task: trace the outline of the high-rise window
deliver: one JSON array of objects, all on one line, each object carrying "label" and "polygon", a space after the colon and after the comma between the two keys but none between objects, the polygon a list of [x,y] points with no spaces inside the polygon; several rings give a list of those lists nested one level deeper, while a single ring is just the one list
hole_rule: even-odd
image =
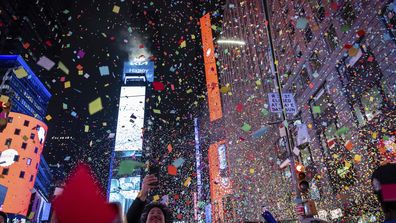
[{"label": "high-rise window", "polygon": [[15,129],[14,134],[15,135],[20,135],[21,130],[19,129]]},{"label": "high-rise window", "polygon": [[5,145],[9,147],[11,145],[12,141],[12,139],[11,138],[7,138],[5,142]]},{"label": "high-rise window", "polygon": [[30,122],[26,120],[24,122],[24,126],[27,127],[29,126]]},{"label": "high-rise window", "polygon": [[321,61],[319,57],[319,52],[317,49],[313,51],[309,59],[310,64],[313,71],[319,71],[319,69],[320,69],[322,65]]},{"label": "high-rise window", "polygon": [[351,2],[348,1],[347,0],[342,8],[341,17],[343,18],[347,25],[352,25],[355,19],[356,19],[356,15],[355,11]]},{"label": "high-rise window", "polygon": [[27,161],[26,163],[29,167],[31,165],[32,159],[31,158],[27,158]]},{"label": "high-rise window", "polygon": [[19,178],[23,179],[25,175],[25,171],[21,171],[19,177]]},{"label": "high-rise window", "polygon": [[21,147],[22,149],[26,149],[27,147],[27,143],[23,142]]},{"label": "high-rise window", "polygon": [[327,45],[330,50],[330,52],[334,51],[337,46],[339,42],[336,31],[333,24],[330,25],[330,26],[324,34],[324,37]]},{"label": "high-rise window", "polygon": [[8,175],[9,171],[9,168],[3,168],[2,173],[2,175]]}]

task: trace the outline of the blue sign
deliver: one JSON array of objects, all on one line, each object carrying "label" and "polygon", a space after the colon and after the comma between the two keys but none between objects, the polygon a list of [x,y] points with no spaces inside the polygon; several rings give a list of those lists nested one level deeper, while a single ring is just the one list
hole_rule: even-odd
[{"label": "blue sign", "polygon": [[205,208],[205,223],[212,223],[212,209],[211,204],[208,204]]},{"label": "blue sign", "polygon": [[125,62],[124,65],[123,80],[125,80],[126,74],[144,74],[148,82],[153,82],[154,80],[154,62],[152,61],[134,61],[130,62]]}]

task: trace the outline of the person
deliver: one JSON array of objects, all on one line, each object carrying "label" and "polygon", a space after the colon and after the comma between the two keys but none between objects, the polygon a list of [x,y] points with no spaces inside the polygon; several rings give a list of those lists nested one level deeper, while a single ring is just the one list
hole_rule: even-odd
[{"label": "person", "polygon": [[157,187],[158,180],[156,176],[152,174],[149,174],[144,177],[142,184],[142,188],[138,195],[128,210],[127,215],[127,223],[172,223],[172,214],[165,205],[160,203],[154,202],[147,204],[147,199],[149,192],[153,189]]},{"label": "person", "polygon": [[381,205],[383,211],[385,215],[385,219],[384,223],[396,223],[396,168],[396,164],[394,163],[392,164],[387,164],[379,167],[373,172],[371,180],[374,192],[378,199]]},{"label": "person", "polygon": [[7,214],[4,212],[0,211],[0,223],[7,223]]},{"label": "person", "polygon": [[265,206],[262,206],[263,210],[262,208],[263,211],[262,216],[265,220],[268,223],[277,223],[277,222],[273,216]]}]

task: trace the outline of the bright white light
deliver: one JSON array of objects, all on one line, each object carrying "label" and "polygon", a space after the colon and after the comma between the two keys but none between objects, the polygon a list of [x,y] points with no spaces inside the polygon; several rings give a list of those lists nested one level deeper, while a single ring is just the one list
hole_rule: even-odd
[{"label": "bright white light", "polygon": [[240,45],[244,45],[246,44],[245,41],[237,40],[230,40],[224,39],[222,40],[218,40],[217,43],[220,44],[231,44]]}]

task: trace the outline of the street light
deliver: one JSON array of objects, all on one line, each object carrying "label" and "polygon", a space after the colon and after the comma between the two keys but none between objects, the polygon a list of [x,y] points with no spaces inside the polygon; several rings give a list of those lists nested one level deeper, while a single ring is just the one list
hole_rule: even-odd
[{"label": "street light", "polygon": [[219,44],[223,44],[238,45],[246,45],[245,41],[239,40],[223,39],[221,39],[216,42]]}]

